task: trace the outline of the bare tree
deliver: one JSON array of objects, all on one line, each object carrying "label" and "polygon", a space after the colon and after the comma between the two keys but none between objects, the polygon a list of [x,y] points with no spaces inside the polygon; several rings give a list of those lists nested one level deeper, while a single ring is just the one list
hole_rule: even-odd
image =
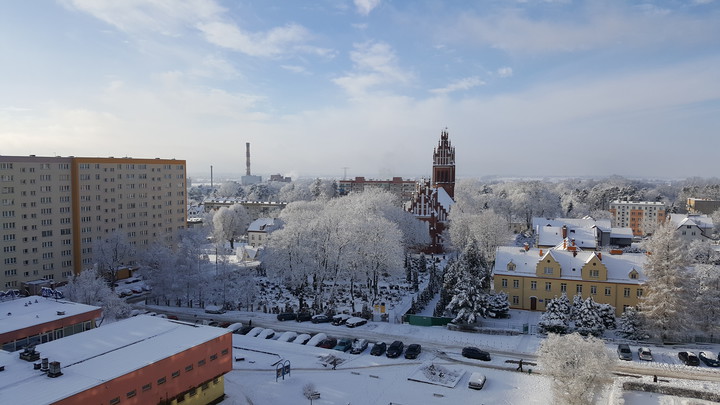
[{"label": "bare tree", "polygon": [[110,283],[110,287],[114,292],[114,284],[116,283],[119,271],[127,267],[134,258],[135,251],[123,232],[119,231],[115,231],[105,238],[97,240],[93,243],[93,256],[98,269],[100,273],[106,275]]},{"label": "bare tree", "polygon": [[541,344],[537,352],[539,364],[542,368],[542,372],[553,380],[554,403],[566,405],[578,405],[593,404],[595,395],[601,390],[602,386],[611,380],[610,371],[615,360],[611,356],[602,340],[592,337],[584,337],[576,333],[568,335],[550,334]]}]

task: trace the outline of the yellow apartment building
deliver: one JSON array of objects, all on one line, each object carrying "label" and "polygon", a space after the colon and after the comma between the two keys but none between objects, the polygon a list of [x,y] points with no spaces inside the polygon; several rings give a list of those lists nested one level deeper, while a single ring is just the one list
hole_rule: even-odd
[{"label": "yellow apartment building", "polygon": [[637,305],[643,294],[645,254],[624,254],[619,249],[608,252],[584,251],[566,239],[562,244],[549,249],[522,247],[498,246],[494,270],[494,290],[507,293],[511,308],[518,309],[544,311],[547,302],[554,297],[560,297],[564,292],[572,300],[573,296],[580,294],[585,298],[592,296],[595,302],[613,305],[618,316],[628,307]]}]

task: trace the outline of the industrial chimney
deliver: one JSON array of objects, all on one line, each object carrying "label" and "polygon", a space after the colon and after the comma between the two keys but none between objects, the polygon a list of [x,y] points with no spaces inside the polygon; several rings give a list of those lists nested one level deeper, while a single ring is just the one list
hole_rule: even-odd
[{"label": "industrial chimney", "polygon": [[248,141],[246,144],[246,175],[249,176],[251,175],[250,153],[250,144]]}]

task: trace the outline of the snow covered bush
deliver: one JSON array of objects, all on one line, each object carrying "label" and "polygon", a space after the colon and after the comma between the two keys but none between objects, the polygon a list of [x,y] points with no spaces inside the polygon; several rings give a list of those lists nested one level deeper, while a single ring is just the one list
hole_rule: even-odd
[{"label": "snow covered bush", "polygon": [[568,335],[550,334],[541,344],[537,352],[539,364],[544,374],[551,378],[554,398],[554,403],[565,405],[576,405],[593,404],[595,395],[600,391],[604,385],[611,381],[610,371],[615,360],[610,354],[602,340],[590,336],[586,337],[575,333]]}]

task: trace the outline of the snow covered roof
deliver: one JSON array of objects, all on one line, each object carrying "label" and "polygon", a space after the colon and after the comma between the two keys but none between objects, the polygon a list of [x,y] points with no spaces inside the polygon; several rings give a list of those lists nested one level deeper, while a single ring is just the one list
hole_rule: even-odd
[{"label": "snow covered roof", "polygon": [[250,224],[248,228],[248,232],[267,232],[266,228],[274,225],[274,218],[259,218],[254,221]]},{"label": "snow covered roof", "polygon": [[57,320],[66,318],[93,311],[100,310],[100,307],[36,296],[29,297],[0,302],[0,335],[10,332]]},{"label": "snow covered roof", "polygon": [[708,229],[712,229],[714,225],[712,218],[706,215],[692,214],[670,214],[670,221],[675,225],[676,229],[682,226],[696,226],[704,230]]},{"label": "snow covered roof", "polygon": [[538,226],[544,226],[557,227],[561,228],[564,224],[569,228],[592,228],[594,225],[603,230],[611,228],[611,219],[602,219],[596,220],[591,217],[587,216],[583,218],[555,218],[533,217],[532,222],[533,229],[537,229]]},{"label": "snow covered roof", "polygon": [[611,228],[610,235],[611,238],[626,239],[632,239],[633,237],[633,233],[632,228]]},{"label": "snow covered roof", "polygon": [[49,404],[83,391],[161,360],[228,333],[227,329],[196,325],[162,318],[141,315],[91,330],[39,345],[36,348],[42,358],[60,362],[63,375],[57,378],[49,378],[45,374],[33,369],[33,363],[20,360],[17,352],[7,356],[0,352],[0,365],[5,365],[0,382],[0,400],[4,403],[18,403]]},{"label": "snow covered roof", "polygon": [[455,204],[454,200],[449,195],[444,188],[440,187],[437,187],[437,197],[438,201],[442,206],[445,210],[445,211],[449,213],[450,211],[451,206]]},{"label": "snow covered roof", "polygon": [[[537,262],[549,255],[561,265],[563,279],[574,280],[581,280],[581,268],[599,252],[578,250],[575,256],[572,251],[556,249],[544,249],[532,248],[526,251],[525,248],[502,246],[497,248],[495,265],[493,270],[495,274],[511,275],[515,274],[525,276],[535,276]],[[643,268],[646,259],[644,254],[627,253],[619,255],[613,255],[603,252],[601,261],[608,269],[608,281],[635,284],[645,283]],[[638,279],[629,279],[629,274],[634,268],[638,273]],[[515,266],[515,270],[508,270],[507,265],[511,261]],[[540,251],[544,252],[542,257]]]},{"label": "snow covered roof", "polygon": [[[575,228],[567,230],[567,239],[569,240],[574,239],[577,246],[584,248],[590,248],[594,249],[597,246],[594,228]],[[548,226],[542,226],[535,229],[538,237],[538,246],[556,246],[563,241],[562,227]]]}]

